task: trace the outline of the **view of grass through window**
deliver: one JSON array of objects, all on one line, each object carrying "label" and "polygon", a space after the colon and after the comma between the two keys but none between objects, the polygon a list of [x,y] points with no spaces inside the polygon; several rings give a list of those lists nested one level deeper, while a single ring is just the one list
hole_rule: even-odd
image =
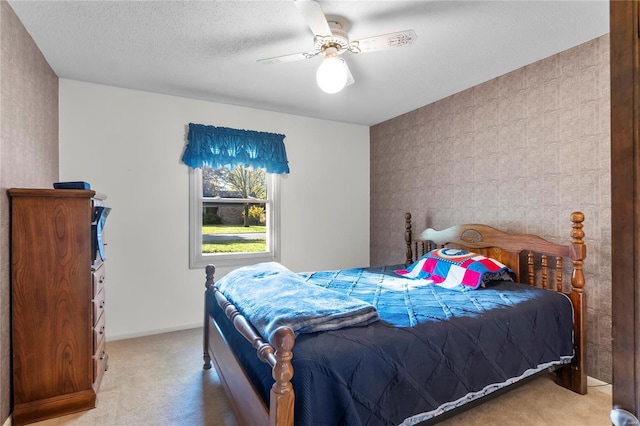
[{"label": "view of grass through window", "polygon": [[263,170],[248,170],[241,166],[231,170],[225,168],[213,169],[205,166],[202,171],[203,196],[202,217],[202,253],[224,253],[263,252],[267,251],[266,240],[266,208],[265,201],[267,197],[266,175]]},{"label": "view of grass through window", "polygon": [[[248,252],[262,252],[266,251],[266,240],[265,236],[266,230],[266,226],[262,225],[256,225],[247,227],[235,225],[224,225],[203,225],[203,245],[202,249],[203,253],[225,253]],[[257,234],[255,236],[250,234]]]}]

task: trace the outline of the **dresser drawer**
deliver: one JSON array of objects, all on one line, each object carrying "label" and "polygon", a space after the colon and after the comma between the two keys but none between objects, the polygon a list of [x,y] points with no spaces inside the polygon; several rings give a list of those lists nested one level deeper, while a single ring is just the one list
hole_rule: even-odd
[{"label": "dresser drawer", "polygon": [[103,262],[96,270],[92,271],[92,298],[94,298],[101,292],[104,287],[105,277],[105,265]]},{"label": "dresser drawer", "polygon": [[94,382],[101,376],[103,372],[107,367],[107,361],[108,357],[106,351],[106,344],[105,339],[102,339],[98,346],[96,351],[93,356],[93,380]]},{"label": "dresser drawer", "polygon": [[98,348],[102,343],[105,338],[105,318],[106,316],[104,312],[103,312],[93,330],[93,354],[97,353]]},{"label": "dresser drawer", "polygon": [[100,291],[97,296],[92,300],[93,308],[93,326],[96,326],[105,309],[105,294],[106,292],[104,288]]},{"label": "dresser drawer", "polygon": [[97,371],[95,376],[94,377],[93,388],[96,393],[98,392],[104,373],[108,368],[108,354],[105,353],[104,356],[97,365]]}]

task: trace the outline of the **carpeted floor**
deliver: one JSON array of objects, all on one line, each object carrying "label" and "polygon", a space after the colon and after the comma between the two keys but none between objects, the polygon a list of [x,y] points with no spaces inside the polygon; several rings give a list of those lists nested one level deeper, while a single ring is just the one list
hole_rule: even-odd
[{"label": "carpeted floor", "polygon": [[[215,370],[202,370],[202,329],[193,329],[126,340],[108,342],[109,368],[104,377],[98,399],[97,409],[36,423],[37,426],[79,425],[84,426],[235,426],[237,425]],[[501,425],[556,426],[603,426],[611,424],[608,417],[611,406],[610,386],[590,386],[588,395],[581,396],[555,385],[551,380],[543,377],[534,380],[506,394],[440,423],[447,426]]]}]

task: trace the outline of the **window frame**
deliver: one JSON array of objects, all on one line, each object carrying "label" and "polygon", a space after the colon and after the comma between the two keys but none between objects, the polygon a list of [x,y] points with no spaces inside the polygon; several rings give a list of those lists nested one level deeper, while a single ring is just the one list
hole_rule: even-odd
[{"label": "window frame", "polygon": [[[202,169],[189,168],[189,269],[200,269],[209,264],[213,264],[217,267],[235,267],[264,262],[280,260],[280,178],[278,174],[266,173],[267,197],[265,204],[267,214],[266,235],[267,251],[254,253],[202,253],[202,215],[203,203],[207,199],[203,197],[202,182]],[[229,203],[236,203],[243,200],[229,199]]]}]

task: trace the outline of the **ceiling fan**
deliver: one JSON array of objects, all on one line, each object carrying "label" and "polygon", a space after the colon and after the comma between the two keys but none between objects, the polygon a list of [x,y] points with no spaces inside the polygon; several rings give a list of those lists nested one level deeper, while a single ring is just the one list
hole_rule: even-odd
[{"label": "ceiling fan", "polygon": [[337,93],[346,86],[352,84],[354,80],[345,61],[338,56],[348,51],[354,53],[364,53],[411,45],[418,37],[413,30],[408,30],[370,37],[351,41],[339,22],[327,20],[317,0],[294,0],[294,4],[303,16],[314,35],[314,46],[312,51],[285,55],[262,59],[256,61],[265,64],[272,64],[288,62],[312,58],[320,54],[324,55],[324,59],[317,71],[316,78],[319,87],[327,93]]}]

